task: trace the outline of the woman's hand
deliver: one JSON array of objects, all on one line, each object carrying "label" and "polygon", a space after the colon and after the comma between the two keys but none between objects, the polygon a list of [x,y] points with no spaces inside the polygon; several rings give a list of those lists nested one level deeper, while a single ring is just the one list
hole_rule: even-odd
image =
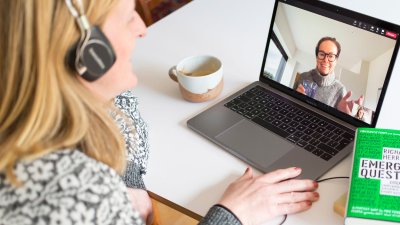
[{"label": "woman's hand", "polygon": [[341,111],[350,115],[351,115],[353,108],[354,104],[357,104],[361,106],[363,105],[364,96],[362,95],[356,100],[350,100],[350,98],[352,95],[352,91],[349,91],[340,101],[338,104],[337,108]]},{"label": "woman's hand", "polygon": [[143,219],[148,225],[152,224],[153,220],[153,212],[152,203],[147,191],[140,189],[127,188],[128,192],[128,196],[132,204],[134,209],[135,209],[139,212]]},{"label": "woman's hand", "polygon": [[243,176],[234,182],[228,187],[219,203],[232,211],[239,219],[243,225],[247,225],[260,224],[279,215],[292,214],[304,211],[310,208],[313,202],[319,200],[319,194],[315,191],[319,185],[315,181],[311,180],[300,180],[292,179],[298,176],[301,172],[301,168],[291,168],[279,170],[256,177],[254,177],[251,169],[247,168]]},{"label": "woman's hand", "polygon": [[301,84],[299,84],[296,90],[298,92],[303,94],[307,94],[305,92],[305,89],[303,85]]}]

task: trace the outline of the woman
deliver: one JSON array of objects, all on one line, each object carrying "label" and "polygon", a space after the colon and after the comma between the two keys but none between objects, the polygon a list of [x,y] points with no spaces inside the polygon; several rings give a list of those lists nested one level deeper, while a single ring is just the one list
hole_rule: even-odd
[{"label": "woman", "polygon": [[[134,9],[134,0],[116,0],[88,1],[79,2],[46,0],[34,1],[14,0],[0,2],[0,10],[3,18],[0,22],[1,42],[0,106],[0,224],[143,224],[143,219],[138,211],[145,212],[141,207],[147,208],[148,196],[134,188],[129,200],[126,187],[118,175],[123,173],[126,162],[125,147],[119,130],[109,114],[110,102],[118,94],[135,86],[137,81],[130,64],[130,56],[135,44],[135,39],[145,35],[146,29],[143,22]],[[301,173],[300,167],[275,171],[258,177],[253,176],[251,169],[247,169],[244,175],[230,185],[218,203],[212,207],[200,224],[259,224],[275,216],[300,212],[308,209],[318,198],[317,185],[314,181],[293,179]],[[102,37],[102,32],[109,41],[114,53],[109,49],[99,52],[89,46],[92,35]],[[94,62],[101,70],[92,69]],[[100,56],[104,52],[107,56],[104,61]],[[88,24],[101,26],[97,30]],[[91,57],[92,61],[86,62],[86,56]],[[71,67],[66,65],[66,61],[70,61]],[[100,47],[107,44],[107,40]]]},{"label": "woman", "polygon": [[313,93],[310,97],[350,115],[353,107],[354,103],[362,104],[364,96],[360,96],[357,100],[349,100],[352,95],[352,91],[347,92],[345,86],[340,81],[335,78],[335,73],[334,71],[341,52],[341,44],[333,37],[323,37],[318,42],[315,48],[316,68],[301,74],[299,78],[294,84],[294,88],[299,92],[306,95],[306,87],[302,84],[308,83],[317,85],[313,91],[308,91]]},{"label": "woman", "polygon": [[355,116],[356,118],[365,122],[367,122],[365,116],[365,110],[363,106],[359,106],[359,107]]}]

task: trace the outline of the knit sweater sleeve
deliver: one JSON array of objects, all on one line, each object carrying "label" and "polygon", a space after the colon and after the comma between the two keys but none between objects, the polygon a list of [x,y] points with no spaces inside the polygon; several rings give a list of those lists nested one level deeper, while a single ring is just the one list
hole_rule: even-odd
[{"label": "knit sweater sleeve", "polygon": [[114,104],[116,110],[111,112],[111,114],[119,127],[122,135],[123,135],[127,152],[127,166],[122,178],[127,187],[132,188],[146,189],[142,178],[147,170],[147,164],[149,152],[148,137],[148,128],[139,111],[138,106],[138,99],[134,96],[132,91],[127,91],[115,97]]},{"label": "knit sweater sleeve", "polygon": [[126,169],[124,173],[121,177],[127,187],[132,188],[134,188],[146,190],[146,187],[144,183],[140,169],[134,161],[127,161],[127,164]]},{"label": "knit sweater sleeve", "polygon": [[204,218],[200,221],[199,225],[243,225],[240,221],[230,210],[226,208],[221,205],[214,205],[208,212]]}]

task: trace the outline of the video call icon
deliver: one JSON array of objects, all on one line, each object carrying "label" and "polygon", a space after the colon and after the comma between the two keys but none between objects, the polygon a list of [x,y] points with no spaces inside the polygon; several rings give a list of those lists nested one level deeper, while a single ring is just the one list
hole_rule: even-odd
[{"label": "video call icon", "polygon": [[375,29],[375,27],[374,26],[370,26],[370,31],[374,31]]}]

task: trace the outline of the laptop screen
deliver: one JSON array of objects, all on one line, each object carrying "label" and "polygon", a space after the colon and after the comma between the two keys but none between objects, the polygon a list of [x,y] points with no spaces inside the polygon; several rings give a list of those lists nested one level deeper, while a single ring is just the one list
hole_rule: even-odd
[{"label": "laptop screen", "polygon": [[399,46],[399,26],[349,10],[320,1],[310,0],[277,0],[272,19],[261,73],[260,80],[274,86],[287,93],[357,126],[375,126],[388,84]]}]

